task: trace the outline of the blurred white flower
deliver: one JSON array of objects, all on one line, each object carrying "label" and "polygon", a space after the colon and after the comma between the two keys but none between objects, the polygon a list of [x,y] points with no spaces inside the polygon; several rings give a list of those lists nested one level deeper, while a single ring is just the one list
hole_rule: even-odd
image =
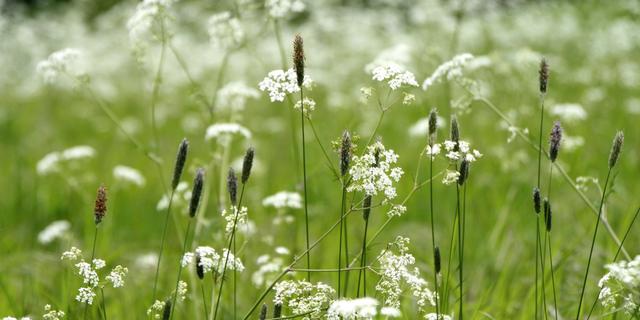
[{"label": "blurred white flower", "polygon": [[405,70],[402,66],[394,63],[389,63],[377,67],[372,70],[372,79],[378,81],[382,82],[386,82],[392,90],[396,90],[403,86],[410,86],[417,87],[418,85],[414,75],[410,72]]},{"label": "blurred white flower", "polygon": [[36,169],[37,173],[41,175],[46,175],[51,173],[60,171],[62,163],[91,158],[95,156],[95,149],[89,146],[76,146],[64,150],[60,152],[55,151],[45,155],[42,159],[37,162]]},{"label": "blurred white flower", "polygon": [[569,122],[580,120],[583,120],[587,118],[587,113],[584,108],[584,107],[579,104],[573,103],[568,103],[564,104],[557,104],[552,106],[550,112],[554,115],[559,117],[563,120]]},{"label": "blurred white flower", "polygon": [[[268,92],[271,102],[283,102],[287,94],[295,93],[300,91],[300,88],[297,83],[297,77],[295,69],[291,68],[286,71],[280,70],[274,70],[269,72],[267,76],[259,84],[259,89],[264,92],[264,91]],[[312,81],[308,75],[305,75],[302,85],[308,89],[311,87]]]},{"label": "blurred white flower", "polygon": [[294,109],[298,110],[303,109],[305,114],[305,115],[309,116],[311,112],[315,111],[316,102],[312,99],[307,98],[305,97],[303,101],[297,101],[295,105],[294,104]]},{"label": "blurred white flower", "polygon": [[295,209],[300,209],[302,206],[302,197],[296,192],[281,191],[273,195],[264,198],[262,202],[263,206],[268,207],[272,207],[278,209],[288,208]]},{"label": "blurred white flower", "polygon": [[80,145],[82,146],[77,146],[66,149],[62,152],[62,159],[67,161],[94,157],[96,152],[92,147],[88,146]]},{"label": "blurred white flower", "polygon": [[143,175],[137,170],[133,168],[127,166],[121,165],[117,165],[119,166],[114,167],[113,172],[114,177],[118,180],[131,183],[140,187],[144,186],[146,181]]},{"label": "blurred white flower", "polygon": [[255,99],[259,97],[259,91],[253,88],[249,87],[243,82],[238,81],[236,82],[231,82],[227,84],[218,91],[217,109],[228,110],[232,112],[241,111],[245,108],[248,99]]},{"label": "blurred white flower", "polygon": [[445,78],[448,80],[456,79],[462,76],[462,69],[465,65],[465,64],[475,57],[468,53],[464,53],[455,56],[455,57],[437,67],[433,74],[424,81],[422,85],[423,90],[426,90],[434,84],[441,81]]},{"label": "blurred white flower", "polygon": [[220,144],[224,144],[228,143],[233,135],[239,135],[247,139],[251,139],[251,132],[246,128],[238,124],[234,123],[217,123],[212,125],[207,128],[205,136],[205,140],[209,140],[216,139]]},{"label": "blurred white flower", "polygon": [[137,5],[136,10],[127,23],[127,27],[129,31],[129,37],[132,44],[138,49],[144,49],[150,40],[157,40],[164,41],[170,35],[168,23],[172,18],[170,12],[171,5],[177,0],[144,0]]},{"label": "blurred white flower", "polygon": [[43,229],[38,235],[38,241],[42,244],[46,244],[50,243],[56,239],[64,236],[70,229],[71,225],[68,221],[64,220],[59,220],[53,222]]},{"label": "blurred white flower", "polygon": [[368,319],[373,319],[377,314],[377,307],[379,303],[376,299],[368,297],[353,299],[342,299],[333,301],[327,312],[327,319],[336,320],[345,319],[345,320]]},{"label": "blurred white flower", "polygon": [[244,38],[244,32],[239,20],[231,15],[231,12],[226,11],[224,12],[218,13],[211,16],[208,21],[208,31],[211,43],[215,46],[219,47],[223,49],[228,49],[238,47],[242,42]]},{"label": "blurred white flower", "polygon": [[51,305],[47,304],[44,308],[45,313],[42,318],[44,320],[62,320],[66,314],[62,311],[61,311],[53,309]]},{"label": "blurred white flower", "polygon": [[605,268],[610,271],[599,280],[598,286],[602,289],[598,298],[605,309],[609,311],[613,311],[622,308],[626,314],[630,316],[636,313],[640,304],[640,293],[636,290],[640,285],[640,255],[629,261],[622,261],[606,265]]},{"label": "blurred white flower", "polygon": [[61,76],[65,75],[73,77],[78,77],[84,75],[84,71],[78,61],[82,55],[80,50],[72,48],[67,48],[51,53],[47,59],[42,61],[37,64],[37,71],[47,83],[56,83]]},{"label": "blurred white flower", "polygon": [[119,265],[118,265],[104,278],[111,283],[114,288],[124,287],[124,279],[128,273],[128,269]]},{"label": "blurred white flower", "polygon": [[402,316],[401,311],[398,309],[393,307],[389,307],[385,306],[386,307],[381,308],[380,313],[383,316],[393,318],[398,318]]},{"label": "blurred white flower", "polygon": [[276,304],[280,304],[288,308],[293,315],[302,314],[307,314],[312,319],[320,318],[326,308],[328,308],[332,300],[332,296],[335,294],[335,290],[331,287],[323,283],[319,282],[315,284],[305,281],[294,281],[287,280],[276,283],[274,289],[275,293],[273,302]]},{"label": "blurred white flower", "polygon": [[270,16],[274,18],[283,18],[292,13],[301,12],[305,10],[306,6],[304,2],[300,0],[266,0],[265,6],[268,10]]},{"label": "blurred white flower", "polygon": [[149,252],[149,253],[142,254],[137,256],[134,261],[136,268],[141,269],[151,269],[155,268],[158,261],[158,254],[153,252]]}]

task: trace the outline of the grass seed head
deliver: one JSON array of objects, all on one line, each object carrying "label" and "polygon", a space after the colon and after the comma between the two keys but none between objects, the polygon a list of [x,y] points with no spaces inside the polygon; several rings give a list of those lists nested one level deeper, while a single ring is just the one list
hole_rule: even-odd
[{"label": "grass seed head", "polygon": [[456,117],[455,115],[451,117],[451,128],[450,137],[451,141],[455,142],[454,151],[459,151],[459,138],[460,140],[459,125]]},{"label": "grass seed head", "polygon": [[241,180],[242,184],[245,184],[248,180],[250,176],[252,167],[253,165],[254,155],[255,151],[253,147],[249,147],[251,148],[248,148],[243,159],[242,174]]},{"label": "grass seed head", "polygon": [[432,145],[434,144],[436,139],[437,123],[437,109],[433,108],[430,112],[428,122],[428,124],[429,144]]},{"label": "grass seed head", "polygon": [[202,280],[204,277],[204,269],[202,265],[201,264],[201,258],[199,254],[196,254],[195,265],[197,277]]},{"label": "grass seed head", "polygon": [[95,200],[94,215],[96,225],[102,222],[103,219],[106,214],[107,210],[107,190],[104,185],[100,185],[100,186],[97,190],[97,195]]},{"label": "grass seed head", "polygon": [[171,315],[171,310],[172,306],[171,303],[171,299],[167,299],[165,302],[163,312],[162,319],[165,320],[169,320]]},{"label": "grass seed head", "polygon": [[540,63],[539,74],[539,89],[541,94],[546,94],[547,92],[547,88],[549,76],[549,67],[547,62],[545,58],[542,58]]},{"label": "grass seed head", "polygon": [[229,195],[230,200],[232,205],[235,206],[237,205],[237,180],[234,169],[230,167],[228,172],[227,179],[227,187]]},{"label": "grass seed head", "polygon": [[189,214],[191,218],[195,217],[200,201],[202,194],[204,182],[204,169],[198,168],[196,172],[196,176],[195,176],[189,208]]},{"label": "grass seed head", "polygon": [[282,311],[282,303],[276,303],[274,306],[273,318],[276,319],[281,317]]},{"label": "grass seed head", "polygon": [[624,140],[624,135],[622,131],[618,131],[613,141],[613,143],[610,154],[608,163],[609,167],[609,168],[613,168],[617,162],[618,159],[621,152]]},{"label": "grass seed head", "polygon": [[549,148],[549,156],[551,161],[554,162],[557,158],[560,146],[560,144],[562,137],[562,128],[559,121],[556,121],[553,127],[550,135]]},{"label": "grass seed head", "polygon": [[175,165],[173,174],[172,185],[172,190],[175,190],[180,181],[186,161],[188,151],[189,143],[185,137],[179,145],[178,151],[176,157]]},{"label": "grass seed head", "polygon": [[545,224],[547,232],[551,232],[552,212],[550,203],[546,197],[544,200],[544,212]]},{"label": "grass seed head", "polygon": [[368,195],[367,195],[364,200],[363,205],[363,217],[365,221],[368,220],[370,214],[371,208],[372,196]]},{"label": "grass seed head", "polygon": [[458,183],[461,186],[465,183],[468,178],[469,174],[470,163],[466,158],[461,162],[459,170]]},{"label": "grass seed head", "polygon": [[538,214],[541,212],[541,197],[539,188],[535,187],[533,191],[533,199],[534,209],[537,215]]},{"label": "grass seed head", "polygon": [[261,311],[259,317],[260,320],[265,320],[267,316],[267,314],[268,308],[266,303],[265,302],[262,306]]},{"label": "grass seed head", "polygon": [[293,58],[294,66],[297,78],[297,84],[301,89],[304,79],[305,58],[303,44],[303,40],[301,36],[297,34],[294,39],[293,45],[294,49]]},{"label": "grass seed head", "polygon": [[341,176],[345,176],[348,171],[350,162],[351,154],[351,138],[349,132],[345,130],[342,136],[342,139],[340,151],[340,164]]}]

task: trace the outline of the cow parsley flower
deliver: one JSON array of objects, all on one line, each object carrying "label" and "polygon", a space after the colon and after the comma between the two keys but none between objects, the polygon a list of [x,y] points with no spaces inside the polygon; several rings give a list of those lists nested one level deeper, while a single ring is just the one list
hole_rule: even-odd
[{"label": "cow parsley flower", "polygon": [[73,161],[77,161],[95,157],[96,151],[91,147],[82,145],[80,146],[76,146],[60,151],[55,151],[46,155],[37,163],[36,168],[37,173],[41,175],[45,175],[56,172],[60,172],[65,165],[70,165]]},{"label": "cow parsley flower", "polygon": [[444,174],[443,176],[442,183],[446,185],[457,183],[460,173],[456,170],[451,170],[447,169]]},{"label": "cow parsley flower", "polygon": [[283,18],[292,13],[301,12],[305,10],[306,6],[304,2],[300,0],[266,0],[265,7],[267,8],[269,15],[273,18]]},{"label": "cow parsley flower", "polygon": [[302,109],[303,110],[305,115],[308,116],[315,110],[316,102],[313,100],[305,97],[302,102],[298,100],[294,106],[294,109],[298,110]]},{"label": "cow parsley flower", "polygon": [[51,305],[47,304],[44,308],[45,313],[42,317],[43,320],[62,320],[66,314],[62,311],[56,310],[51,307]]},{"label": "cow parsley flower", "polygon": [[425,319],[430,320],[453,320],[453,317],[443,314],[430,313],[425,316]]},{"label": "cow parsley flower", "polygon": [[295,192],[281,191],[273,195],[267,197],[262,200],[262,205],[266,207],[272,207],[278,209],[283,209],[287,208],[294,209],[300,209],[302,206],[302,198],[299,193]]},{"label": "cow parsley flower", "polygon": [[219,144],[224,145],[229,143],[232,136],[235,135],[239,135],[247,139],[251,139],[251,132],[246,128],[238,124],[234,123],[217,123],[208,127],[205,135],[205,139],[208,140],[216,139]]},{"label": "cow parsley flower", "polygon": [[348,172],[352,178],[352,182],[346,190],[350,192],[357,191],[363,192],[367,195],[374,196],[379,193],[383,193],[387,201],[395,198],[397,194],[393,183],[398,182],[404,173],[401,168],[392,166],[398,161],[398,155],[391,149],[387,150],[380,141],[368,146],[367,152],[362,156],[354,155],[352,159],[352,165]]},{"label": "cow parsley flower", "polygon": [[73,261],[77,260],[82,257],[82,251],[79,249],[75,247],[71,247],[68,251],[63,252],[61,256],[61,260],[68,260]]},{"label": "cow parsley flower", "polygon": [[144,0],[137,5],[136,10],[127,23],[127,27],[129,31],[129,37],[131,42],[137,50],[144,50],[150,40],[156,40],[165,41],[170,36],[169,23],[173,18],[170,9],[175,0]]},{"label": "cow parsley flower", "polygon": [[80,50],[72,48],[66,48],[61,50],[51,53],[46,60],[39,62],[36,67],[37,71],[47,83],[53,84],[58,82],[62,76],[69,76],[75,78],[79,78],[85,75],[85,71],[83,69],[79,60],[83,56]]},{"label": "cow parsley flower", "polygon": [[161,319],[164,310],[165,302],[159,300],[155,300],[153,304],[151,305],[147,311],[147,315],[153,319]]},{"label": "cow parsley flower", "polygon": [[466,63],[467,63],[475,57],[468,53],[464,53],[455,56],[455,57],[437,67],[433,74],[424,81],[422,85],[422,89],[426,91],[430,87],[434,84],[441,81],[446,78],[447,80],[451,80],[459,78],[462,76],[462,70]]},{"label": "cow parsley flower", "polygon": [[550,108],[551,114],[561,118],[563,121],[570,122],[574,122],[579,120],[583,120],[587,118],[587,113],[582,105],[574,103],[566,103],[564,104],[558,104],[554,105]]},{"label": "cow parsley flower", "polygon": [[186,299],[186,295],[188,291],[188,286],[186,282],[181,280],[180,280],[178,284],[177,293],[176,291],[177,296],[180,301],[184,301]]},{"label": "cow parsley flower", "polygon": [[53,222],[50,224],[38,234],[38,241],[42,244],[48,244],[56,239],[61,238],[66,235],[72,225],[68,221],[64,220],[59,220]]},{"label": "cow parsley flower", "polygon": [[400,300],[406,288],[414,298],[421,313],[425,312],[429,305],[435,306],[435,294],[427,288],[427,282],[420,275],[418,268],[413,266],[415,263],[415,258],[409,253],[408,244],[410,239],[398,236],[395,242],[389,244],[387,249],[385,249],[378,255],[377,260],[380,266],[381,278],[376,286],[376,290],[384,299],[384,305],[398,309],[400,308]]},{"label": "cow parsley flower", "polygon": [[630,261],[622,261],[606,265],[605,268],[610,271],[599,280],[598,286],[602,289],[598,298],[604,308],[611,311],[621,309],[630,316],[636,313],[640,304],[640,293],[636,290],[640,285],[640,254]]},{"label": "cow parsley flower", "polygon": [[218,91],[217,98],[217,110],[228,110],[235,113],[244,110],[246,104],[249,99],[257,99],[259,96],[259,91],[253,88],[249,87],[243,82],[231,82],[227,84]]},{"label": "cow parsley flower", "polygon": [[403,86],[410,86],[417,87],[418,84],[413,73],[407,71],[399,65],[394,63],[387,63],[387,64],[376,67],[372,71],[372,76],[373,80],[382,82],[386,82],[392,90],[396,90]]},{"label": "cow parsley flower", "polygon": [[[183,267],[194,263],[194,261],[198,261],[198,263],[205,273],[212,272],[217,274],[221,274],[228,252],[226,248],[225,248],[222,255],[218,254],[215,249],[207,246],[200,246],[196,248],[194,252],[188,252],[182,257],[181,262]],[[226,269],[229,270],[236,270],[241,272],[245,269],[242,261],[231,253],[229,253]],[[195,259],[197,257],[200,259]]]},{"label": "cow parsley flower", "polygon": [[[268,74],[259,84],[259,89],[264,92],[264,91],[268,92],[271,102],[283,102],[287,94],[295,93],[300,91],[300,87],[298,86],[296,73],[294,69],[291,68],[286,71],[280,70],[274,70],[268,73]],[[306,75],[304,76],[303,87],[310,89],[312,82],[311,78]]]},{"label": "cow parsley flower", "polygon": [[452,162],[456,162],[460,160],[465,159],[470,162],[474,162],[479,158],[483,156],[478,150],[472,149],[471,150],[470,145],[468,142],[461,140],[457,143],[453,141],[449,140],[445,140],[443,143],[445,150],[445,156],[448,160]]},{"label": "cow parsley flower", "polygon": [[343,299],[334,301],[329,308],[327,314],[327,319],[332,320],[338,320],[343,319],[347,320],[366,319],[373,319],[377,314],[377,307],[379,303],[376,299],[368,297],[350,300],[348,299]]},{"label": "cow parsley flower", "polygon": [[226,209],[221,212],[221,214],[226,221],[226,225],[225,230],[227,233],[231,233],[234,227],[240,226],[246,224],[247,220],[247,213],[248,211],[247,207],[242,207],[239,211],[237,207],[233,206],[231,210],[234,213],[229,213]]},{"label": "cow parsley flower", "polygon": [[139,187],[143,187],[145,185],[146,181],[144,177],[141,172],[133,168],[123,165],[119,165],[113,168],[113,175],[116,179],[124,182],[131,183]]},{"label": "cow parsley flower", "polygon": [[386,307],[381,308],[380,313],[383,316],[391,318],[398,318],[402,316],[402,314],[400,310],[396,308],[392,307],[384,306]]},{"label": "cow parsley flower", "polygon": [[79,288],[78,293],[75,298],[78,302],[85,303],[91,306],[96,295],[96,293],[94,292],[92,287],[83,287]]},{"label": "cow parsley flower", "polygon": [[253,284],[259,287],[264,286],[270,283],[276,279],[279,274],[283,271],[285,264],[284,256],[285,258],[290,254],[287,252],[280,251],[276,247],[276,255],[272,256],[268,254],[261,255],[256,259],[256,263],[259,267],[258,270],[253,273],[251,277]]},{"label": "cow parsley flower", "polygon": [[128,268],[118,265],[104,278],[111,283],[114,288],[124,287],[124,279],[126,276],[128,272]]},{"label": "cow parsley flower", "polygon": [[208,21],[208,31],[211,43],[215,46],[225,49],[238,48],[244,39],[244,32],[239,20],[231,15],[231,12],[226,11],[224,12],[218,13],[211,16]]},{"label": "cow parsley flower", "polygon": [[288,280],[278,282],[274,288],[275,293],[273,302],[288,307],[292,314],[308,314],[309,319],[313,319],[320,318],[324,312],[324,310],[330,306],[335,290],[326,284],[319,282],[315,284],[304,281],[299,281]]}]

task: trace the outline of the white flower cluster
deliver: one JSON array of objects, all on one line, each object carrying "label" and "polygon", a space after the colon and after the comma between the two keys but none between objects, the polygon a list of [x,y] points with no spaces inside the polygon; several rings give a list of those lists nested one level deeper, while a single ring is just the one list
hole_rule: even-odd
[{"label": "white flower cluster", "polygon": [[236,112],[244,110],[248,99],[255,99],[259,97],[259,91],[253,88],[249,87],[243,82],[236,81],[238,82],[231,82],[227,84],[218,91],[217,109],[228,110],[232,112]]},{"label": "white flower cluster", "polygon": [[[259,84],[259,89],[264,92],[268,92],[271,102],[283,102],[287,94],[295,93],[300,91],[300,88],[297,83],[297,77],[295,69],[291,68],[286,71],[280,70],[274,70],[269,72],[267,76]],[[305,74],[303,83],[303,87],[310,88],[312,84],[312,79]]]},{"label": "white flower cluster", "polygon": [[[230,214],[226,209],[221,212],[221,214],[224,218],[226,222],[225,231],[230,234],[233,231],[234,227],[239,228],[239,226],[244,226],[247,222],[247,215],[248,211],[247,207],[242,207],[240,210],[235,206],[232,207],[233,214]],[[235,222],[235,227],[234,225]]]},{"label": "white flower cluster", "polygon": [[266,0],[265,6],[268,10],[269,14],[272,18],[283,18],[291,13],[295,13],[304,11],[306,7],[305,3],[300,0]]},{"label": "white flower cluster", "polygon": [[36,166],[37,173],[41,175],[46,175],[55,172],[59,172],[62,165],[69,164],[73,161],[85,159],[94,157],[96,152],[92,147],[81,145],[82,146],[77,146],[66,149],[60,152],[53,152],[49,153],[39,160]]},{"label": "white flower cluster", "polygon": [[61,50],[51,53],[46,60],[39,62],[36,67],[37,71],[47,83],[56,83],[61,76],[65,75],[77,78],[85,74],[85,73],[79,63],[79,59],[81,58],[82,54],[80,50],[72,48],[66,48]]},{"label": "white flower cluster", "polygon": [[640,286],[640,254],[631,261],[622,261],[604,266],[610,271],[602,277],[598,284],[601,289],[599,299],[604,308],[611,311],[616,310],[621,308],[629,316],[633,315],[637,312],[640,305],[640,294],[637,290]]},{"label": "white flower cluster", "polygon": [[442,314],[430,313],[425,316],[425,319],[428,320],[453,320],[453,317],[448,315]]},{"label": "white flower cluster", "polygon": [[208,140],[216,139],[219,144],[224,145],[229,143],[232,136],[235,135],[239,135],[247,139],[251,139],[251,132],[246,128],[238,124],[234,123],[217,123],[208,127],[205,135],[205,139]]},{"label": "white flower cluster", "polygon": [[345,319],[343,320],[373,319],[377,314],[377,307],[379,303],[376,299],[368,297],[353,299],[343,299],[334,301],[329,308],[327,314],[327,320],[338,320]]},{"label": "white flower cluster", "polygon": [[153,319],[161,319],[162,317],[163,312],[165,304],[165,302],[159,300],[155,300],[153,304],[149,307],[147,311],[147,315]]},{"label": "white flower cluster", "polygon": [[312,99],[304,97],[303,101],[298,100],[294,106],[294,109],[299,110],[303,110],[305,115],[309,116],[308,115],[315,110],[316,102]]},{"label": "white flower cluster", "polygon": [[299,193],[295,192],[281,191],[273,195],[267,197],[262,200],[262,205],[266,207],[272,207],[278,209],[288,209],[286,208],[295,209],[300,209],[302,206],[302,198]]},{"label": "white flower cluster", "polygon": [[145,185],[146,181],[144,177],[141,172],[133,168],[123,165],[119,165],[113,168],[113,175],[115,179],[124,182],[133,184],[139,187],[143,187]]},{"label": "white flower cluster", "polygon": [[362,156],[354,155],[352,159],[352,165],[348,172],[352,178],[352,182],[347,189],[348,192],[359,191],[363,192],[367,195],[374,196],[379,193],[383,193],[386,200],[394,199],[397,195],[393,183],[398,182],[404,173],[401,168],[392,166],[398,161],[398,155],[391,149],[387,150],[380,141],[368,146],[367,152]]},{"label": "white flower cluster", "polygon": [[[98,274],[98,270],[102,269],[106,266],[106,262],[101,259],[93,259],[90,264],[83,259],[81,250],[73,246],[71,249],[62,253],[61,260],[78,261],[75,265],[77,269],[77,273],[82,279],[84,286],[79,288],[75,298],[77,301],[91,305],[96,295],[95,291],[100,285],[100,278]],[[123,287],[124,285],[124,279],[128,272],[128,268],[117,265],[105,278],[114,288]]]},{"label": "white flower cluster", "polygon": [[208,31],[211,43],[215,46],[225,49],[231,49],[240,46],[244,38],[244,32],[239,20],[232,16],[231,12],[225,11],[212,15],[208,21]]},{"label": "white flower cluster", "polygon": [[418,84],[413,73],[407,71],[401,66],[397,64],[393,63],[389,63],[375,67],[372,71],[372,76],[373,80],[382,82],[386,82],[392,90],[396,90],[403,86],[408,86],[417,87]]},{"label": "white flower cluster", "polygon": [[411,268],[415,263],[415,258],[408,251],[408,247],[409,239],[399,236],[394,243],[389,244],[388,248],[382,251],[377,260],[380,265],[381,272],[381,276],[380,280],[376,286],[376,290],[384,299],[384,305],[398,309],[400,308],[400,300],[405,287],[409,288],[421,312],[425,312],[426,308],[430,305],[435,306],[435,294],[427,288],[427,282],[421,277],[417,267]]},{"label": "white flower cluster", "polygon": [[258,270],[253,273],[251,278],[254,285],[259,287],[265,285],[274,281],[279,274],[283,271],[285,262],[284,258],[289,256],[289,250],[284,247],[279,247],[275,249],[276,255],[272,256],[268,254],[261,255],[256,259],[256,263],[259,267]]},{"label": "white flower cluster", "polygon": [[213,248],[206,246],[199,246],[192,252],[185,253],[181,261],[182,266],[185,267],[197,261],[199,265],[205,273],[212,272],[217,274],[221,274],[228,253],[228,257],[226,269],[229,270],[235,270],[240,272],[244,271],[244,266],[240,259],[236,257],[231,253],[229,253],[225,247],[222,256],[216,252]]},{"label": "white flower cluster", "polygon": [[137,5],[136,10],[127,23],[127,27],[129,31],[129,37],[132,44],[138,49],[144,49],[149,40],[159,40],[164,41],[169,35],[168,30],[169,26],[168,23],[173,19],[170,13],[171,6],[176,0],[144,0]]},{"label": "white flower cluster", "polygon": [[66,235],[72,225],[68,221],[64,220],[59,220],[53,222],[50,224],[38,234],[38,241],[42,244],[46,244],[50,243],[56,239],[61,238]]},{"label": "white flower cluster", "polygon": [[456,79],[462,76],[462,69],[465,65],[467,63],[475,57],[468,53],[464,53],[455,56],[455,57],[437,67],[433,74],[424,81],[422,85],[422,89],[426,90],[434,84],[441,81],[445,78],[448,80]]},{"label": "white flower cluster", "polygon": [[291,314],[307,314],[303,319],[315,319],[321,317],[325,309],[329,307],[333,299],[332,296],[336,293],[333,288],[321,282],[314,284],[304,281],[285,280],[277,283],[274,288],[275,292],[274,303],[286,306],[290,310]]},{"label": "white flower cluster", "polygon": [[583,120],[587,118],[587,113],[582,105],[575,103],[566,103],[564,104],[559,104],[553,105],[550,109],[551,114],[559,117],[563,120],[567,122],[574,122],[579,120]]},{"label": "white flower cluster", "polygon": [[43,320],[62,320],[66,314],[62,311],[61,311],[53,309],[51,305],[47,304],[44,308],[45,313],[42,317]]}]

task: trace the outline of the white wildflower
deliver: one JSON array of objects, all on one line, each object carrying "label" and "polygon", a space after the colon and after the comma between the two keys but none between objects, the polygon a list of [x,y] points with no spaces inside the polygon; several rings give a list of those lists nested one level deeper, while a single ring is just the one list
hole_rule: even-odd
[{"label": "white wildflower", "polygon": [[38,162],[36,166],[36,170],[39,175],[45,175],[50,173],[57,172],[59,169],[58,163],[62,160],[59,152],[52,152],[47,154],[40,160]]},{"label": "white wildflower", "polygon": [[267,285],[276,279],[276,278],[284,268],[284,262],[283,258],[279,256],[273,257],[267,254],[259,256],[256,260],[256,264],[259,266],[257,271],[254,272],[251,277],[252,282],[255,286],[259,287]]},{"label": "white wildflower", "polygon": [[431,156],[431,158],[436,158],[434,157],[441,153],[441,144],[436,143],[436,144],[431,145],[427,145],[425,152],[427,156]]},{"label": "white wildflower", "polygon": [[73,261],[77,260],[82,257],[82,253],[81,250],[75,247],[71,247],[69,250],[62,253],[61,260],[68,260]]},{"label": "white wildflower", "polygon": [[230,140],[233,135],[239,135],[247,139],[251,139],[251,132],[246,128],[238,124],[234,123],[217,123],[208,127],[206,131],[205,138],[206,140],[210,140],[215,139],[221,144],[227,144]]},{"label": "white wildflower", "polygon": [[424,81],[422,85],[423,90],[426,90],[434,84],[441,81],[445,78],[448,80],[456,79],[462,76],[462,69],[465,65],[465,64],[475,57],[468,53],[464,53],[456,56],[452,59],[444,63],[437,67],[433,74]]},{"label": "white wildflower", "polygon": [[124,279],[126,276],[128,272],[128,268],[118,265],[104,278],[111,283],[114,288],[124,287]]},{"label": "white wildflower", "polygon": [[249,87],[243,82],[230,82],[223,87],[218,91],[217,110],[228,110],[235,112],[244,110],[248,99],[255,99],[259,97],[259,91],[253,88]]},{"label": "white wildflower", "polygon": [[153,318],[154,319],[161,319],[164,310],[165,302],[156,299],[149,309],[147,311],[147,315]]},{"label": "white wildflower", "polygon": [[307,314],[312,319],[321,317],[324,309],[329,307],[335,290],[329,286],[320,282],[314,284],[304,281],[295,281],[287,280],[278,282],[274,288],[275,293],[274,298],[274,303],[281,304],[291,310],[292,314]]},{"label": "white wildflower", "polygon": [[413,94],[404,93],[402,104],[403,102],[403,105],[409,105],[414,103],[416,98],[415,99],[415,95]]},{"label": "white wildflower", "polygon": [[61,158],[66,161],[83,159],[87,158],[91,158],[95,156],[96,152],[94,148],[89,146],[81,145],[80,146],[76,146],[63,150],[62,153]]},{"label": "white wildflower", "polygon": [[[395,198],[397,194],[393,183],[399,181],[403,173],[401,168],[392,166],[398,161],[398,155],[391,149],[387,150],[381,142],[376,142],[368,147],[367,153],[362,156],[353,155],[352,165],[348,172],[352,178],[352,182],[346,190],[350,192],[357,191],[363,192],[367,195],[374,196],[379,193],[383,193],[386,200],[390,200]],[[379,159],[375,158],[377,154]]]},{"label": "white wildflower", "polygon": [[96,271],[92,268],[91,264],[86,262],[82,261],[75,265],[78,270],[78,274],[83,278],[83,283],[89,285],[90,288],[94,288],[98,286],[99,282],[99,277]]},{"label": "white wildflower", "polygon": [[268,10],[270,16],[274,18],[283,18],[287,16],[291,13],[295,13],[304,11],[306,7],[305,3],[300,0],[266,0],[265,6]]},{"label": "white wildflower", "polygon": [[79,288],[78,293],[75,298],[78,302],[89,304],[87,305],[92,305],[94,297],[96,296],[96,294],[91,287],[83,287]]},{"label": "white wildflower", "polygon": [[572,122],[580,120],[583,120],[587,118],[587,113],[584,108],[584,107],[579,104],[573,103],[567,103],[563,104],[558,104],[554,105],[550,108],[551,114],[556,116],[567,122]]},{"label": "white wildflower", "polygon": [[82,54],[80,50],[71,48],[67,48],[51,53],[47,59],[38,63],[37,67],[37,71],[47,83],[56,83],[60,77],[64,75],[76,78],[84,75],[84,71],[79,64],[79,60]]},{"label": "white wildflower", "polygon": [[402,314],[400,310],[396,308],[392,307],[384,306],[386,307],[381,308],[380,313],[383,316],[393,318],[398,318],[402,316]]},{"label": "white wildflower", "polygon": [[284,209],[288,208],[293,209],[300,209],[302,206],[302,198],[299,193],[285,191],[281,191],[273,195],[267,197],[262,200],[262,205],[266,207],[272,207],[278,209]]},{"label": "white wildflower", "polygon": [[[264,92],[264,91],[268,92],[271,102],[279,101],[280,102],[284,101],[287,94],[295,93],[300,91],[300,88],[297,83],[297,77],[295,69],[291,68],[286,71],[280,70],[274,70],[268,73],[268,74],[259,84],[259,89]],[[309,89],[312,83],[311,79],[306,74],[302,86]]]},{"label": "white wildflower", "polygon": [[38,235],[38,241],[42,244],[46,244],[50,243],[58,238],[62,238],[69,230],[71,226],[70,222],[63,220],[59,220],[53,222],[43,229]]},{"label": "white wildflower", "polygon": [[45,313],[42,318],[44,320],[62,320],[66,314],[62,311],[56,310],[51,307],[51,305],[47,304],[44,308]]},{"label": "white wildflower", "polygon": [[186,299],[186,295],[188,290],[188,287],[186,282],[181,280],[178,284],[177,293],[176,291],[177,296],[180,301],[184,301]]},{"label": "white wildflower", "polygon": [[131,183],[137,186],[141,187],[145,185],[146,181],[143,175],[137,170],[133,168],[127,166],[121,165],[117,165],[119,166],[114,167],[113,172],[114,177],[118,180],[125,182]]},{"label": "white wildflower", "polygon": [[281,246],[277,247],[276,246],[275,251],[276,253],[282,255],[289,255],[290,253],[289,249],[285,247]]},{"label": "white wildflower", "polygon": [[104,268],[106,266],[106,262],[102,259],[93,259],[92,263],[93,263],[94,268],[97,270]]},{"label": "white wildflower", "polygon": [[460,174],[457,170],[451,170],[447,169],[443,177],[442,183],[446,185],[449,185],[457,182],[459,178]]},{"label": "white wildflower", "polygon": [[453,320],[453,317],[443,314],[430,313],[425,316],[425,319],[428,320]]},{"label": "white wildflower", "polygon": [[241,44],[244,39],[244,32],[239,20],[231,15],[231,12],[227,11],[215,14],[208,19],[208,31],[211,43],[215,46],[225,49],[229,49],[237,47]]},{"label": "white wildflower", "polygon": [[165,41],[170,34],[168,22],[173,19],[170,13],[171,6],[176,0],[144,0],[137,5],[136,10],[132,17],[128,20],[127,25],[129,32],[129,37],[132,44],[138,49],[144,49],[150,40],[156,40]]},{"label": "white wildflower", "polygon": [[377,308],[378,302],[375,298],[365,297],[364,298],[352,299],[353,300],[345,299],[337,300],[332,303],[327,312],[327,319],[336,320],[345,319],[345,320],[368,319],[373,319],[377,314]]},{"label": "white wildflower", "polygon": [[302,102],[298,100],[294,106],[294,109],[298,110],[302,109],[307,116],[312,112],[315,110],[316,102],[312,99],[307,98],[305,97]]},{"label": "white wildflower", "polygon": [[636,313],[640,302],[640,295],[637,290],[640,285],[640,254],[630,261],[622,261],[606,265],[605,268],[610,271],[599,280],[598,286],[602,289],[599,296],[599,299],[604,308],[610,311],[613,311],[621,308],[626,314],[630,316]]},{"label": "white wildflower", "polygon": [[158,259],[158,254],[153,252],[149,252],[144,254],[138,255],[135,259],[134,263],[137,268],[142,269],[153,269],[157,265]]},{"label": "white wildflower", "polygon": [[230,233],[233,231],[234,227],[239,228],[237,227],[246,224],[247,218],[247,214],[248,210],[247,207],[242,207],[239,211],[236,206],[232,207],[233,214],[229,213],[226,209],[221,212],[221,214],[225,219],[226,223],[225,232]]},{"label": "white wildflower", "polygon": [[414,75],[410,72],[405,70],[402,66],[394,63],[390,63],[377,67],[372,70],[372,79],[378,81],[382,82],[386,82],[392,90],[396,90],[403,86],[410,86],[417,87],[418,85]]}]

